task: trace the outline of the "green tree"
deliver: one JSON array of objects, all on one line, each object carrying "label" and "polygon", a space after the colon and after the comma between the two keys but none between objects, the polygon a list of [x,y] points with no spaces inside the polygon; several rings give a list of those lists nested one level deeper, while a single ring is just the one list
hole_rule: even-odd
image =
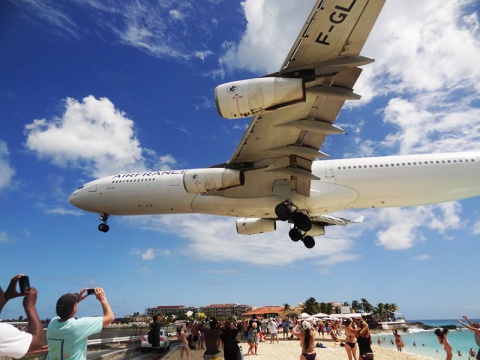
[{"label": "green tree", "polygon": [[366,312],[372,312],[373,306],[369,303],[367,299],[363,298],[361,298],[362,307],[365,313]]},{"label": "green tree", "polygon": [[284,310],[285,312],[291,309],[290,305],[287,303],[286,303],[282,306],[284,306]]},{"label": "green tree", "polygon": [[352,303],[351,308],[356,312],[360,312],[358,311],[362,310],[362,306],[361,303],[356,300],[353,300]]},{"label": "green tree", "polygon": [[311,297],[307,299],[302,308],[302,312],[303,312],[307,313],[311,315],[315,314],[319,312],[319,305],[315,298],[313,297]]}]

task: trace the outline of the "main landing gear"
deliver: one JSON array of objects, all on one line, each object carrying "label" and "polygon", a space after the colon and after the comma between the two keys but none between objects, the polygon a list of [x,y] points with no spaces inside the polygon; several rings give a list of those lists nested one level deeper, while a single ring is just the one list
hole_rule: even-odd
[{"label": "main landing gear", "polygon": [[109,231],[109,225],[107,225],[108,217],[109,219],[110,215],[105,213],[100,213],[100,219],[102,222],[102,223],[98,225],[98,230],[105,233]]},{"label": "main landing gear", "polygon": [[291,210],[291,205],[287,203],[279,203],[275,208],[275,212],[279,220],[284,221],[291,220],[295,226],[288,232],[291,240],[296,242],[302,240],[305,246],[309,249],[315,247],[315,241],[313,237],[305,234],[312,229],[312,223],[309,217],[304,213]]}]

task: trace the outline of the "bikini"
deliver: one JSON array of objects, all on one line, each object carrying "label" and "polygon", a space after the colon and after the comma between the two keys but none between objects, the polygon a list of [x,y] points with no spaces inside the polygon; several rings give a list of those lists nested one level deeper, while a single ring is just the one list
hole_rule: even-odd
[{"label": "bikini", "polygon": [[305,358],[307,360],[315,360],[316,356],[316,353],[302,353],[302,354]]}]

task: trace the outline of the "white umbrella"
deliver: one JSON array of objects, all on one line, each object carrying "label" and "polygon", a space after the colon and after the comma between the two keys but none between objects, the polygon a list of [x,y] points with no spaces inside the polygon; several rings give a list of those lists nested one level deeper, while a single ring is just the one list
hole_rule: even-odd
[{"label": "white umbrella", "polygon": [[330,316],[327,314],[322,313],[319,313],[312,315],[313,317],[318,318],[324,318]]},{"label": "white umbrella", "polygon": [[299,317],[303,319],[305,319],[311,316],[307,313],[302,313]]}]

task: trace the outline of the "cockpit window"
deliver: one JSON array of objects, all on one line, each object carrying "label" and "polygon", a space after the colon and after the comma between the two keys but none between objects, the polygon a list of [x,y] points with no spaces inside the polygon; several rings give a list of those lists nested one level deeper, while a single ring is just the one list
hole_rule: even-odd
[{"label": "cockpit window", "polygon": [[83,185],[79,187],[78,186],[77,190],[80,190],[84,188],[84,185]]}]

